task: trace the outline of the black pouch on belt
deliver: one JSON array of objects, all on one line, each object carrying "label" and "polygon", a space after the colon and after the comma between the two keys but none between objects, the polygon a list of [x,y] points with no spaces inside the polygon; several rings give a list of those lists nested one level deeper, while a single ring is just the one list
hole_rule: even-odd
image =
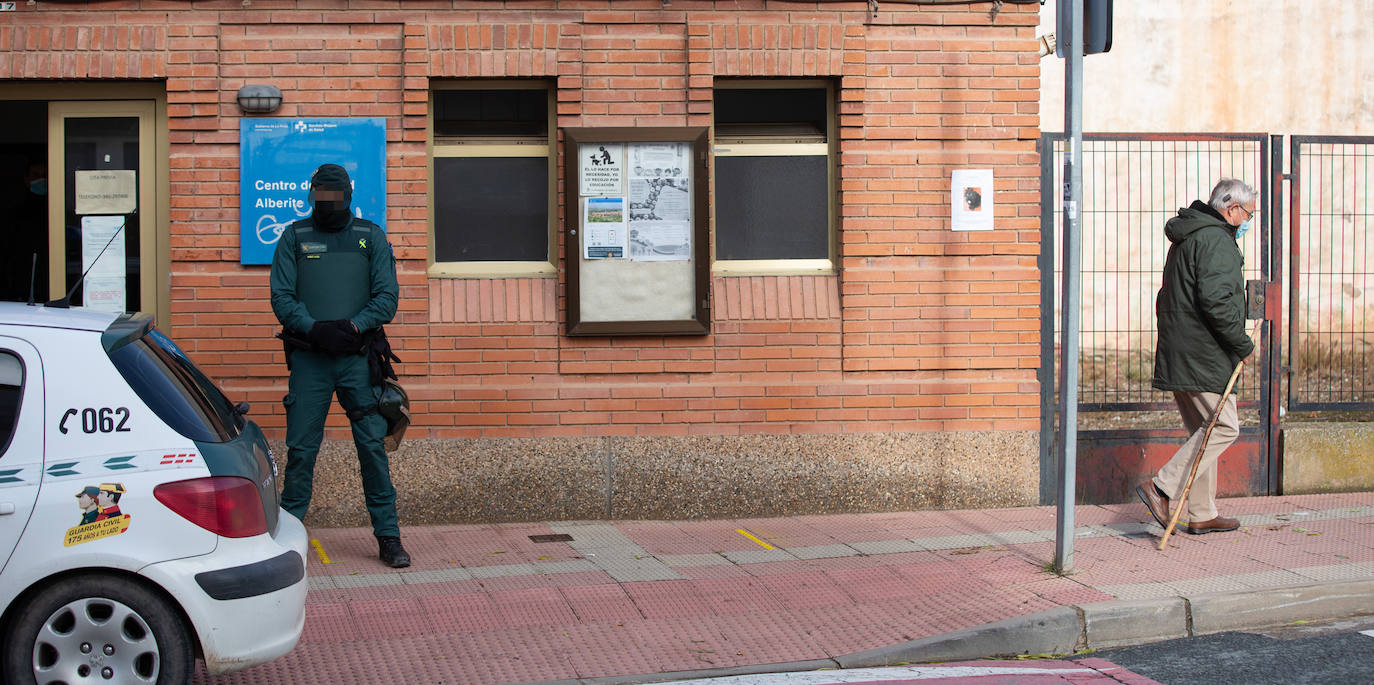
[{"label": "black pouch on belt", "polygon": [[305,334],[284,328],[279,332],[274,335],[282,340],[288,368],[289,371],[291,367],[291,353],[292,349],[314,350],[314,345],[310,342]]},{"label": "black pouch on belt", "polygon": [[368,360],[371,386],[381,387],[386,379],[398,379],[392,364],[402,360],[394,354],[386,337],[384,328],[377,328],[368,343]]}]

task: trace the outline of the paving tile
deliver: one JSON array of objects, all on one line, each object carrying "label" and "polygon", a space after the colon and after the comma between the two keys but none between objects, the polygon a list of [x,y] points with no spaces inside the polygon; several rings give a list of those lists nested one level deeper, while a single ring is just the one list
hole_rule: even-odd
[{"label": "paving tile", "polygon": [[309,584],[311,590],[336,588],[340,589],[400,585],[404,584],[404,578],[399,574],[370,574],[366,575],[346,576],[325,576],[317,578],[310,578]]},{"label": "paving tile", "polygon": [[863,554],[872,555],[891,554],[920,551],[928,549],[920,543],[905,539],[890,539],[875,541],[862,541],[849,543],[849,547]]},{"label": "paving tile", "polygon": [[785,550],[797,559],[812,559],[846,557],[859,554],[858,550],[854,547],[842,544],[801,547],[789,547]]},{"label": "paving tile", "polygon": [[606,573],[612,578],[619,582],[632,582],[681,579],[683,576],[663,566],[627,566],[623,567],[606,568]]},{"label": "paving tile", "polygon": [[496,566],[484,566],[468,569],[473,579],[483,579],[513,576],[527,576],[535,574],[537,570],[534,564],[509,564]]},{"label": "paving tile", "polygon": [[992,534],[980,533],[978,534],[966,534],[934,538],[926,538],[918,539],[911,541],[928,550],[957,549],[979,547],[993,547],[1005,544],[1004,539]]},{"label": "paving tile", "polygon": [[658,662],[636,645],[632,638],[635,627],[627,624],[612,625],[576,625],[566,629],[567,658],[577,677],[592,678],[657,672]]},{"label": "paving tile", "polygon": [[421,570],[399,574],[403,584],[430,584],[469,580],[473,578],[472,573],[465,568],[447,568],[443,569]]},{"label": "paving tile", "polygon": [[1308,578],[1296,572],[1284,569],[1273,570],[1273,571],[1224,576],[1235,580],[1247,588],[1272,588],[1306,584],[1312,582]]},{"label": "paving tile", "polygon": [[788,561],[797,559],[786,550],[778,549],[756,549],[751,550],[735,551],[729,551],[721,552],[723,556],[733,563],[738,564],[749,564],[776,561]]},{"label": "paving tile", "polygon": [[1239,591],[1253,588],[1253,586],[1245,584],[1233,576],[1210,576],[1202,578],[1170,580],[1162,583],[1170,587],[1179,595],[1186,595],[1204,593]]},{"label": "paving tile", "polygon": [[835,581],[830,575],[819,571],[808,571],[796,573],[761,576],[758,580],[777,601],[789,610],[806,609],[829,606],[853,605],[853,600]]},{"label": "paving tile", "polygon": [[1331,582],[1337,582],[1351,580],[1366,580],[1374,576],[1374,564],[1366,563],[1353,563],[1292,568],[1291,571],[1305,578],[1310,582],[1320,581]]},{"label": "paving tile", "polygon": [[420,598],[421,612],[427,615],[443,616],[447,633],[473,632],[500,628],[505,625],[501,613],[488,594],[482,593],[472,593],[463,595],[437,596]]},{"label": "paving tile", "polygon": [[1145,582],[1130,584],[1097,586],[1103,592],[1119,599],[1124,600],[1153,599],[1177,596],[1179,593],[1177,589],[1163,582]]},{"label": "paving tile", "polygon": [[719,554],[711,553],[709,554],[681,554],[665,555],[658,557],[663,563],[671,567],[719,566],[727,566],[732,565],[732,561]]}]

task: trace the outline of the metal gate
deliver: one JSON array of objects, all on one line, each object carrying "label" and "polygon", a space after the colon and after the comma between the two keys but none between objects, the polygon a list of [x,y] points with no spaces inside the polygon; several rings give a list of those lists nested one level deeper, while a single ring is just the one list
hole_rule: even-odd
[{"label": "metal gate", "polygon": [[1288,390],[1289,412],[1374,410],[1374,352],[1370,346],[1374,325],[1374,274],[1370,273],[1374,250],[1372,193],[1374,189],[1374,137],[1295,136],[1290,139],[1291,176],[1289,222],[1291,227],[1289,327],[1290,372]]},{"label": "metal gate", "polygon": [[[1243,179],[1258,191],[1259,226],[1241,239],[1245,278],[1251,282],[1251,310],[1258,319],[1256,363],[1247,366],[1238,385],[1242,429],[1238,441],[1221,456],[1219,496],[1276,493],[1278,485],[1278,349],[1281,235],[1270,227],[1282,178],[1269,172],[1279,143],[1262,134],[1083,134],[1083,163],[1080,357],[1076,488],[1078,503],[1130,502],[1134,486],[1163,465],[1185,439],[1171,395],[1151,389],[1155,335],[1154,303],[1168,246],[1162,225],[1181,208],[1198,199],[1206,201],[1214,183],[1223,176]],[[1041,501],[1052,502],[1057,487],[1055,389],[1058,336],[1054,329],[1063,299],[1059,291],[1063,226],[1059,196],[1062,183],[1063,134],[1043,134],[1040,143],[1042,208],[1041,391]]]}]

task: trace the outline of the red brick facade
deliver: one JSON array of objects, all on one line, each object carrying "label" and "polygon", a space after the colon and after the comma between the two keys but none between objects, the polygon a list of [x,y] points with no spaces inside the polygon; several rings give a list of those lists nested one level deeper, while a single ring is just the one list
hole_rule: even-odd
[{"label": "red brick facade", "polygon": [[[237,89],[245,83],[273,83],[286,95],[278,117],[386,117],[387,123],[388,232],[399,261],[401,311],[387,331],[404,362],[399,368],[414,404],[410,438],[1032,430],[1038,428],[1039,250],[1037,5],[945,4],[822,2],[672,0],[353,1],[231,0],[191,3],[130,0],[73,5],[20,2],[16,12],[0,14],[0,80],[150,81],[165,87],[167,142],[167,329],[217,381],[254,404],[254,418],[280,439],[286,370],[268,302],[267,268],[239,266]],[[545,78],[557,84],[557,127],[711,126],[714,81],[722,77],[802,77],[831,79],[838,97],[838,274],[815,276],[714,276],[709,335],[580,338],[563,335],[566,284],[561,227],[557,278],[454,279],[428,277],[427,110],[433,81],[474,78]],[[951,170],[990,167],[996,176],[996,230],[952,232],[949,196]],[[347,436],[342,411],[332,415],[330,438]]]}]

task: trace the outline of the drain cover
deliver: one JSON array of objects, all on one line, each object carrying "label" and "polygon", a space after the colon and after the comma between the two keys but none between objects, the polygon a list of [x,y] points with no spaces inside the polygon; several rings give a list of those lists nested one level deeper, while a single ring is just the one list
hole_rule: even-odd
[{"label": "drain cover", "polygon": [[573,537],[569,534],[539,534],[528,536],[531,541],[535,543],[560,542],[569,542],[573,541]]}]

